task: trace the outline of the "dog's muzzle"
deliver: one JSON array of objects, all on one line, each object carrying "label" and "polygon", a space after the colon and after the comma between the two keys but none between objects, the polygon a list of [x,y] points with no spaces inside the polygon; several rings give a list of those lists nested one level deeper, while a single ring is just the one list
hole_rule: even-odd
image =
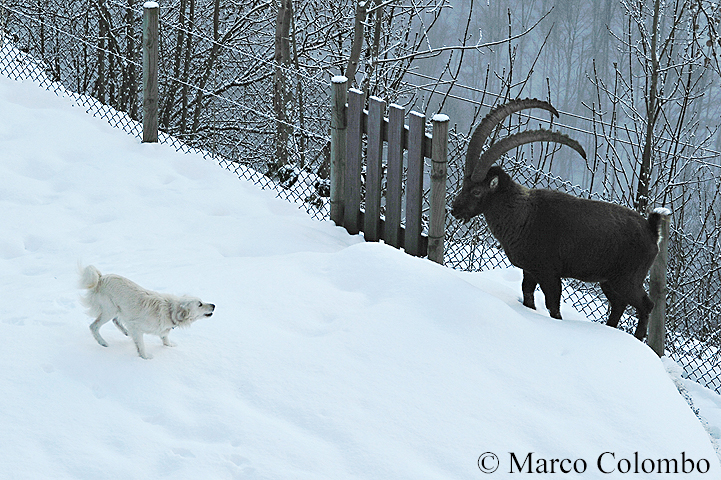
[{"label": "dog's muzzle", "polygon": [[204,314],[205,317],[209,317],[212,316],[213,312],[214,312],[215,306],[214,304],[206,304],[209,305],[211,309],[210,312]]}]

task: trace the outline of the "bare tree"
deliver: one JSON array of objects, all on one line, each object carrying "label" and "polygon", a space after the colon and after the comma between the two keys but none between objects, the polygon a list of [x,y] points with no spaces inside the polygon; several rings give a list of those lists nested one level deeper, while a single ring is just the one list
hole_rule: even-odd
[{"label": "bare tree", "polygon": [[290,29],[293,12],[292,0],[279,0],[277,6],[278,10],[275,33],[274,54],[275,70],[273,80],[273,106],[276,118],[275,161],[271,166],[271,170],[277,170],[288,163],[288,147],[289,127],[286,113],[288,100],[287,81],[284,69],[290,65]]}]

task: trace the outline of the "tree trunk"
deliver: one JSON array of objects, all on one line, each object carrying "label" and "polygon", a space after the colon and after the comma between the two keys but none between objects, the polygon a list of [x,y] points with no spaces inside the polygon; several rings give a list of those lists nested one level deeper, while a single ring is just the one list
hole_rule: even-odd
[{"label": "tree trunk", "polygon": [[351,86],[355,83],[355,76],[358,66],[362,49],[364,37],[364,23],[366,18],[367,6],[366,1],[359,1],[357,5],[356,11],[354,31],[354,37],[352,42],[351,51],[348,64],[346,69],[345,74],[349,81]]},{"label": "tree trunk", "polygon": [[375,88],[371,89],[371,82],[373,79],[376,63],[380,49],[380,40],[382,27],[383,13],[383,5],[381,4],[381,0],[376,0],[376,6],[373,12],[375,19],[373,42],[371,48],[371,57],[366,69],[367,74],[363,82],[364,84],[361,89],[366,92],[367,97],[371,95],[377,95],[381,94],[378,90],[378,81],[375,82]]},{"label": "tree trunk", "polygon": [[179,25],[174,56],[173,79],[168,87],[166,91],[164,104],[160,116],[160,125],[167,129],[170,123],[171,112],[175,102],[175,96],[178,86],[179,79],[181,75],[181,64],[184,44],[185,40],[184,36],[186,27],[186,18],[187,0],[180,0],[179,11]]},{"label": "tree trunk", "polygon": [[[129,62],[123,66],[123,82],[121,103],[124,111],[127,111],[132,118],[138,119],[138,107],[136,99],[138,88],[138,83],[135,67],[136,66]],[[133,0],[128,0],[127,3],[125,20],[126,36],[126,58],[131,59],[135,59],[136,55],[136,47],[133,34],[135,20],[133,4]]]},{"label": "tree trunk", "polygon": [[[186,37],[186,43],[184,63],[183,74],[183,80],[181,96],[182,103],[181,114],[180,133],[185,134],[187,129],[188,109],[189,81],[191,61],[192,59],[192,43],[193,39],[192,34],[192,30],[188,28],[188,33]],[[188,25],[193,25],[195,20],[195,0],[190,0],[189,10]]]},{"label": "tree trunk", "polygon": [[290,130],[288,123],[287,112],[288,94],[286,84],[286,75],[285,70],[290,63],[290,29],[292,14],[292,0],[280,0],[276,22],[274,53],[275,70],[273,82],[273,106],[276,120],[275,157],[274,164],[269,167],[273,176],[277,170],[288,163],[288,142]]},{"label": "tree trunk", "polygon": [[647,110],[647,115],[646,134],[641,162],[639,167],[638,182],[638,186],[636,194],[635,207],[639,213],[644,214],[648,208],[649,198],[649,187],[651,174],[653,145],[655,124],[658,117],[658,109],[657,88],[659,72],[659,64],[657,52],[658,27],[660,8],[660,0],[655,0],[654,5],[654,12],[651,36],[650,57],[651,55],[650,76],[650,86],[647,92],[647,98],[646,102]]},{"label": "tree trunk", "polygon": [[98,99],[101,103],[105,104],[106,102],[105,54],[106,48],[106,40],[108,33],[107,25],[101,8],[97,8],[101,13],[98,20],[99,26],[97,57],[97,78],[94,89],[93,96]]},{"label": "tree trunk", "polygon": [[204,90],[212,72],[214,64],[220,52],[220,22],[219,18],[220,8],[220,0],[214,0],[213,23],[213,42],[210,53],[205,64],[205,70],[199,81],[197,94],[195,101],[196,102],[192,127],[192,132],[195,133],[199,130],[200,124],[200,118],[203,107]]}]

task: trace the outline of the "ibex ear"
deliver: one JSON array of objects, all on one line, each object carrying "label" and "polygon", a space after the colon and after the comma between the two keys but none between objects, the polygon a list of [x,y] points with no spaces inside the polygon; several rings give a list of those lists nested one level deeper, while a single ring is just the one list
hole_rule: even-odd
[{"label": "ibex ear", "polygon": [[489,187],[491,191],[494,191],[498,186],[499,180],[498,176],[494,176],[490,181],[489,183]]}]

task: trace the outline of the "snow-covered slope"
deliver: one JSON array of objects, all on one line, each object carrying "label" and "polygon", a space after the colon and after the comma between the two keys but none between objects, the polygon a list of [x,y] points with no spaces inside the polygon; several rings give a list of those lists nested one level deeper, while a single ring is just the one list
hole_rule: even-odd
[{"label": "snow-covered slope", "polygon": [[[562,322],[520,305],[520,272],[513,270],[471,274],[454,271],[379,244],[365,243],[329,222],[315,222],[295,208],[197,156],[179,154],[163,145],[144,145],[33,84],[0,78],[0,370],[0,477],[17,479],[210,479],[233,478],[296,479],[367,479],[485,478],[478,465],[492,468],[496,454],[499,470],[490,478],[506,478],[520,468],[555,468],[585,467],[586,472],[563,477],[614,478],[637,458],[648,468],[663,458],[710,472],[683,478],[719,478],[721,468],[707,434],[652,351],[631,336],[585,320],[567,308]],[[77,260],[95,265],[104,273],[119,273],[153,290],[196,295],[217,305],[215,316],[170,334],[178,347],[163,347],[156,337],[145,338],[153,360],[139,359],[131,342],[110,324],[101,330],[110,345],[105,349],[92,340],[77,288]],[[657,475],[633,474],[633,478],[661,478]],[[610,477],[598,470],[617,470]]]}]

